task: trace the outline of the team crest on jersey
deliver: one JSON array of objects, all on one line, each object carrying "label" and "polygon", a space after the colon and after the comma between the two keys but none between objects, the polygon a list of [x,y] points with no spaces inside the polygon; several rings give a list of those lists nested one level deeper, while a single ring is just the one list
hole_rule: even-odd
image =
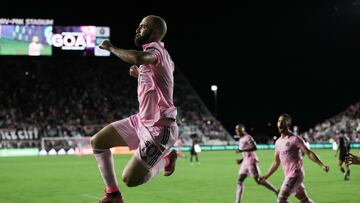
[{"label": "team crest on jersey", "polygon": [[290,142],[289,141],[285,143],[285,147],[287,151],[290,147]]}]

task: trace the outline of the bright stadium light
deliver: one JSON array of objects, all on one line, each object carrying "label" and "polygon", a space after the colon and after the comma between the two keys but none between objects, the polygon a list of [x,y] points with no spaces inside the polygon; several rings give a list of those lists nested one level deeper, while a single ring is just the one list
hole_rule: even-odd
[{"label": "bright stadium light", "polygon": [[217,85],[211,85],[211,89],[214,93],[214,116],[217,117],[217,92],[218,88]]},{"label": "bright stadium light", "polygon": [[213,91],[217,91],[218,88],[217,85],[211,85],[211,90]]}]

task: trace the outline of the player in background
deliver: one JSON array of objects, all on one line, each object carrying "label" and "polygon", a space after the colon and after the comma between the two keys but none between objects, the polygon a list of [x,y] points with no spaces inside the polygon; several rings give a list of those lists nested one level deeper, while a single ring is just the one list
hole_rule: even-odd
[{"label": "player in background", "polygon": [[39,39],[38,36],[33,36],[32,41],[29,45],[28,48],[28,55],[31,56],[40,56],[41,54],[41,50],[43,49],[43,45],[41,44]]},{"label": "player in background", "polygon": [[303,183],[304,177],[304,172],[302,159],[300,154],[300,150],[303,150],[310,160],[318,164],[325,172],[329,172],[329,167],[323,164],[314,152],[307,148],[302,138],[293,134],[290,130],[292,122],[291,116],[287,114],[281,114],[278,119],[277,125],[279,132],[281,136],[277,140],[275,144],[275,159],[266,175],[259,178],[261,182],[267,180],[278,168],[281,163],[284,173],[285,178],[280,190],[278,197],[278,203],[289,203],[288,198],[291,194],[295,194],[295,197],[303,203],[311,203],[313,202],[308,196],[306,192],[305,187]]},{"label": "player in background", "polygon": [[110,148],[117,146],[127,146],[132,150],[136,150],[134,154],[125,167],[122,176],[123,182],[129,187],[137,186],[145,183],[163,170],[165,176],[169,176],[174,172],[176,159],[177,159],[176,150],[168,151],[174,144],[178,136],[178,127],[175,120],[177,114],[177,110],[173,103],[174,77],[173,79],[174,64],[169,54],[161,41],[167,30],[167,26],[164,20],[158,16],[151,15],[144,17],[136,31],[135,40],[135,44],[143,49],[142,51],[122,49],[114,46],[106,40],[101,43],[100,48],[109,51],[124,61],[130,64],[135,64],[130,67],[129,72],[131,76],[138,78],[138,88],[137,88],[139,107],[139,113],[133,115],[129,117],[112,123],[106,126],[91,138],[91,143],[100,172],[106,186],[105,191],[105,196],[98,201],[101,203],[123,203],[123,199],[119,189],[115,173],[114,163]]},{"label": "player in background", "polygon": [[349,157],[350,149],[350,140],[344,132],[341,132],[341,133],[337,139],[337,143],[338,147],[335,154],[335,157],[339,154],[338,160],[339,158],[338,165],[338,166],[340,170],[344,175],[344,180],[346,181],[350,180],[350,168],[348,164],[345,164],[346,170],[346,172],[343,166],[344,161],[345,163],[345,159],[348,155]]},{"label": "player in background", "polygon": [[182,153],[182,149],[183,143],[182,137],[179,135],[177,140],[176,140],[175,144],[177,151],[177,155],[178,157],[182,157],[186,158],[186,155]]},{"label": "player in background", "polygon": [[198,135],[194,133],[195,134],[191,134],[190,137],[192,141],[192,146],[190,152],[190,164],[193,165],[193,158],[195,155],[195,160],[197,164],[200,164],[197,151],[196,148],[197,146],[195,145],[198,145]]},{"label": "player in background", "polygon": [[236,198],[235,202],[240,203],[241,201],[244,189],[244,182],[247,176],[252,176],[257,184],[262,185],[277,195],[278,191],[271,183],[265,180],[265,181],[260,182],[258,178],[261,172],[260,171],[258,158],[256,154],[257,147],[255,142],[251,135],[248,134],[245,130],[245,126],[242,124],[237,124],[235,128],[236,136],[233,137],[239,137],[239,148],[234,152],[238,153],[242,153],[244,159],[237,160],[237,163],[240,164],[239,175],[237,183],[236,194]]}]

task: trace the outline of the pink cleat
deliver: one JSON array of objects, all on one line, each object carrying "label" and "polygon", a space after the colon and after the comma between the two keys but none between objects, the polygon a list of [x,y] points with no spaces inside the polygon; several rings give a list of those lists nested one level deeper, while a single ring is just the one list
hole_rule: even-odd
[{"label": "pink cleat", "polygon": [[168,157],[169,161],[168,165],[165,166],[164,172],[164,176],[169,176],[173,174],[175,170],[175,166],[177,158],[177,151],[175,150],[173,150],[168,154],[166,156],[167,159]]},{"label": "pink cleat", "polygon": [[122,196],[120,192],[117,192],[113,193],[105,193],[104,197],[97,202],[99,203],[124,203]]}]

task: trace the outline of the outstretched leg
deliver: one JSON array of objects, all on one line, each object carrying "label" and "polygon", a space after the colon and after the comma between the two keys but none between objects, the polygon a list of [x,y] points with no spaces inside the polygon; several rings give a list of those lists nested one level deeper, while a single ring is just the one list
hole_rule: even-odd
[{"label": "outstretched leg", "polygon": [[350,180],[350,169],[349,165],[345,164],[346,170],[346,172],[342,166],[345,161],[345,156],[340,158],[342,159],[340,160],[339,161],[339,166],[340,164],[344,174],[344,180],[346,181]]},{"label": "outstretched leg", "polygon": [[176,139],[172,139],[172,137],[177,137],[177,126],[165,126],[161,128],[158,136],[154,136],[155,140],[149,137],[149,138],[140,141],[138,148],[135,153],[126,166],[123,172],[122,178],[124,182],[127,186],[132,187],[140,185],[145,183],[158,174],[163,171],[165,176],[169,176],[173,173],[175,169],[175,165],[177,157],[176,150],[172,150],[168,152],[169,148],[173,145]]},{"label": "outstretched leg", "polygon": [[343,165],[343,161],[340,159],[339,158],[338,166],[341,172],[344,173],[345,173],[345,170],[343,166],[341,165]]},{"label": "outstretched leg", "polygon": [[196,163],[197,162],[199,162],[198,154],[195,154]]},{"label": "outstretched leg", "polygon": [[273,192],[277,195],[278,195],[278,191],[270,182],[266,180],[263,182],[261,182],[258,180],[259,176],[254,176],[254,179],[257,184],[262,185],[268,189]]},{"label": "outstretched leg", "polygon": [[236,199],[235,203],[240,203],[241,201],[244,188],[244,184],[243,183],[247,176],[246,174],[240,174],[237,182],[236,197]]},{"label": "outstretched leg", "polygon": [[297,192],[295,195],[296,198],[300,200],[301,203],[315,203],[314,201],[309,198],[305,190],[304,190]]},{"label": "outstretched leg", "polygon": [[[159,174],[161,172],[167,169],[166,166],[170,166],[170,167],[167,172],[166,170],[164,176],[169,176],[173,173],[175,169],[175,165],[174,164],[176,160],[177,156],[176,155],[176,151],[172,151],[167,155],[162,157],[161,156],[159,161],[153,167],[149,168],[145,167],[143,162],[139,160],[139,156],[140,155],[136,154],[140,152],[136,152],[126,165],[122,175],[122,179],[125,184],[129,187],[134,187],[143,184],[147,182],[152,178]],[[174,153],[176,157],[171,157]]]},{"label": "outstretched leg", "polygon": [[280,203],[291,203],[288,199],[288,198],[290,194],[290,193],[286,191],[280,190],[279,194],[278,195],[277,202]]},{"label": "outstretched leg", "polygon": [[346,165],[346,171],[345,176],[345,180],[350,180],[350,166],[348,165]]},{"label": "outstretched leg", "polygon": [[[126,146],[126,143],[113,127],[110,125],[108,125],[101,130],[91,138],[91,143],[98,166],[102,177],[106,186],[105,192],[109,195],[113,195],[114,197],[118,196],[120,200],[121,196],[119,192],[118,185],[116,177],[114,163],[112,155],[110,148],[116,146]],[[105,198],[112,198],[109,196],[109,197],[104,197]]]},{"label": "outstretched leg", "polygon": [[154,166],[152,171],[149,170],[136,158],[137,154],[134,154],[125,167],[123,171],[122,178],[123,182],[129,187],[134,187],[142,184],[148,181],[148,180],[159,172],[163,166],[162,162],[160,162],[155,166]]}]

